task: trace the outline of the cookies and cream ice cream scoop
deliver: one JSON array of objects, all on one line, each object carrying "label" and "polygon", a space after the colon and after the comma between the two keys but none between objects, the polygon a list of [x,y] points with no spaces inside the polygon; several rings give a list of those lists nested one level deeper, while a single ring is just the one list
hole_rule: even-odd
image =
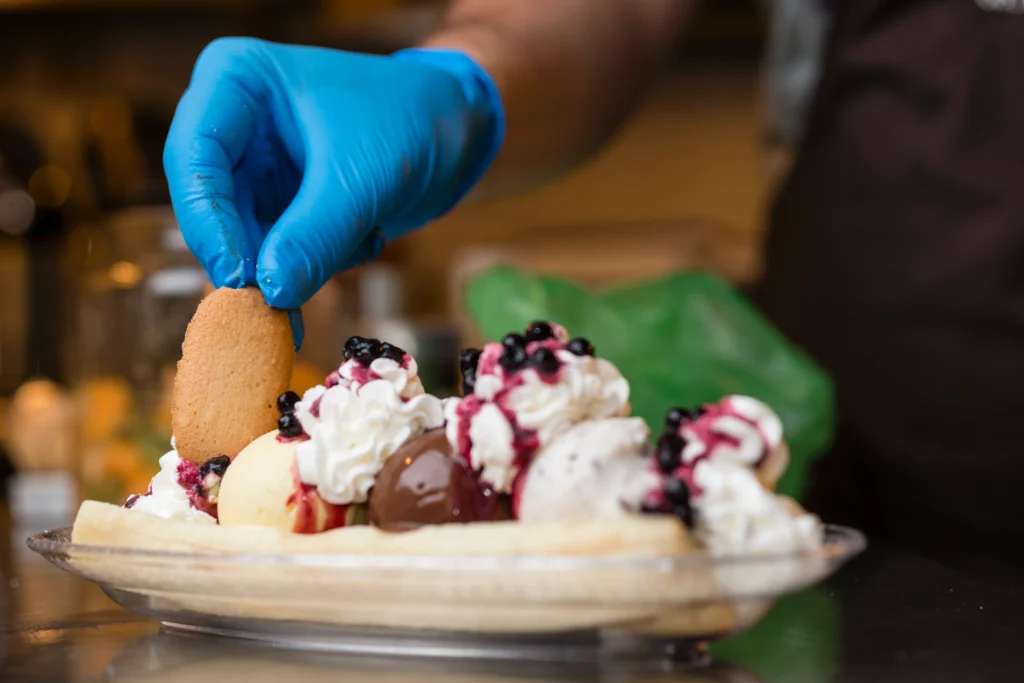
[{"label": "cookies and cream ice cream scoop", "polygon": [[610,418],[584,422],[574,426],[538,452],[514,497],[517,519],[526,522],[540,522],[561,519],[586,519],[615,517],[638,513],[647,493],[660,484],[660,478],[650,470],[649,428],[641,418]]}]

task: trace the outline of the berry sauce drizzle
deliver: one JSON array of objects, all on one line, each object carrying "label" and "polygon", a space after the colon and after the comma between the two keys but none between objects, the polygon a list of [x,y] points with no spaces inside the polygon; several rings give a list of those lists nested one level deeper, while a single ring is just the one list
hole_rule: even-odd
[{"label": "berry sauce drizzle", "polygon": [[472,465],[470,456],[473,445],[470,430],[473,421],[485,405],[492,404],[498,408],[513,430],[512,448],[514,453],[512,468],[522,474],[541,445],[536,431],[520,428],[517,423],[515,414],[508,404],[510,392],[524,384],[523,378],[519,375],[514,375],[494,397],[492,401],[488,401],[476,395],[472,395],[463,399],[456,408],[456,415],[458,419],[458,430],[457,445],[458,451],[468,464]]},{"label": "berry sauce drizzle", "polygon": [[200,467],[187,460],[181,460],[177,466],[176,475],[176,481],[187,493],[190,505],[194,509],[198,510],[218,519],[216,500],[211,500],[209,493],[204,486]]},{"label": "berry sauce drizzle", "polygon": [[[408,371],[413,363],[413,358],[404,351],[399,359],[386,355],[362,356],[352,358],[351,353],[347,352],[346,357],[347,359],[338,370],[332,372],[325,378],[325,386],[329,389],[345,382],[353,391],[357,391],[364,385],[384,378],[371,367],[373,361],[382,358],[396,361],[401,369]],[[310,412],[318,418],[319,406],[315,403],[315,413],[312,407]],[[401,350],[396,347],[388,346],[392,355]],[[372,342],[376,340],[368,340]]]},{"label": "berry sauce drizzle", "polygon": [[456,409],[458,453],[471,465],[473,444],[470,432],[472,423],[485,405],[492,404],[498,408],[513,431],[511,447],[514,455],[511,467],[514,474],[512,485],[514,506],[523,479],[535,454],[541,446],[537,432],[519,427],[515,412],[510,405],[511,392],[526,384],[525,373],[530,372],[544,384],[556,385],[562,381],[564,370],[569,360],[564,354],[575,356],[594,356],[594,346],[584,338],[570,339],[565,329],[558,325],[539,321],[530,324],[523,335],[512,333],[505,336],[501,342],[487,343],[481,350],[467,349],[463,351],[460,370],[463,376],[463,386],[475,389],[480,379],[486,376],[499,378],[501,387],[488,398],[465,392]]},{"label": "berry sauce drizzle", "polygon": [[651,468],[661,476],[662,485],[648,493],[643,502],[643,509],[654,511],[671,511],[671,504],[665,494],[666,485],[671,478],[684,482],[689,492],[691,500],[699,498],[702,492],[694,480],[694,467],[680,466],[669,475],[662,474],[655,463]]},{"label": "berry sauce drizzle", "polygon": [[[345,526],[350,505],[334,505],[322,500],[318,494],[315,486],[306,484],[299,479],[297,466],[293,464],[292,471],[294,486],[293,493],[288,497],[287,506],[295,508],[295,516],[292,529],[294,533],[303,534],[313,534]],[[322,528],[317,527],[317,512],[320,508],[325,511],[326,517]]]},{"label": "berry sauce drizzle", "polygon": [[700,460],[712,457],[717,450],[723,447],[734,449],[741,447],[740,440],[735,436],[715,429],[715,423],[719,418],[728,417],[743,421],[756,432],[762,445],[762,449],[758,459],[748,464],[755,468],[761,465],[769,454],[768,440],[762,429],[756,422],[734,410],[728,398],[719,403],[703,405],[699,414],[693,419],[684,420],[680,425],[677,432],[684,441],[698,441],[705,446],[703,452],[688,463],[692,466]]},{"label": "berry sauce drizzle", "polygon": [[499,361],[505,348],[499,343],[489,343],[484,346],[481,354],[477,371],[477,376],[497,374],[497,369],[499,366]]},{"label": "berry sauce drizzle", "polygon": [[[738,458],[749,467],[758,468],[769,455],[772,443],[757,420],[743,413],[729,397],[716,404],[706,404],[693,410],[672,407],[666,415],[665,425],[650,465],[650,470],[659,476],[660,486],[646,495],[642,507],[645,512],[656,514],[675,514],[692,526],[692,500],[700,498],[703,492],[694,480],[695,469],[700,462],[714,458],[716,453],[726,450],[733,459]],[[723,419],[731,420],[727,427]]]}]

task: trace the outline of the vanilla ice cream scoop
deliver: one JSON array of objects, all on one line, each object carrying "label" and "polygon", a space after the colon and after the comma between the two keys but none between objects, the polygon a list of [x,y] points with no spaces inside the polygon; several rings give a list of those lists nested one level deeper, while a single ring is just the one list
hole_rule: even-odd
[{"label": "vanilla ice cream scoop", "polygon": [[315,488],[298,481],[295,462],[296,442],[280,438],[277,431],[272,431],[256,439],[240,452],[226,472],[220,486],[218,508],[220,524],[224,526],[259,526],[299,533],[316,533],[354,523],[358,511],[352,506],[335,506],[321,499],[316,493]]},{"label": "vanilla ice cream scoop", "polygon": [[540,450],[522,481],[515,499],[517,518],[525,522],[616,517],[639,511],[645,495],[660,485],[659,477],[650,467],[649,429],[641,418],[612,418],[581,423],[565,432],[549,445]]}]

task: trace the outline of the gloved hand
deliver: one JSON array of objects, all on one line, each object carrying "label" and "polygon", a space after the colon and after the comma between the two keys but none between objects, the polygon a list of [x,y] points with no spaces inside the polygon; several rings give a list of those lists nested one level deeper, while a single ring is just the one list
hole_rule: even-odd
[{"label": "gloved hand", "polygon": [[[249,38],[226,38],[212,42],[198,58],[189,87],[179,103],[165,147],[164,162],[173,206],[185,239],[217,287],[257,285],[274,308],[297,309],[334,274],[376,257],[387,241],[446,213],[476,182],[496,155],[504,134],[504,118],[496,86],[472,59],[459,52],[413,49],[382,57],[318,48],[275,44]],[[296,347],[301,344],[301,321],[296,329]]]}]

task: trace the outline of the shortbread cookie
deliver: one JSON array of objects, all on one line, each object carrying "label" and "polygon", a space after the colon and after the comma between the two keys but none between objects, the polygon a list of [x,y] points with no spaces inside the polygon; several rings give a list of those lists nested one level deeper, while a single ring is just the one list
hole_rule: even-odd
[{"label": "shortbread cookie", "polygon": [[221,288],[208,295],[200,304],[187,329],[173,389],[172,426],[180,458],[199,464],[219,455],[233,457],[251,441],[275,427],[278,415],[275,406],[276,397],[288,389],[295,357],[290,326],[286,313],[269,307],[257,288],[235,289]]}]

